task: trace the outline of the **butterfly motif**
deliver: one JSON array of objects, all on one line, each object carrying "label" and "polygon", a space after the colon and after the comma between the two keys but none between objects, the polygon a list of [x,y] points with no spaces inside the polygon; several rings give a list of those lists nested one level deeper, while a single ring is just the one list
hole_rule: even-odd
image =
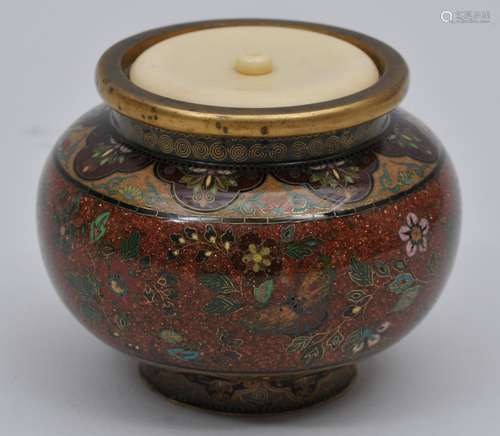
[{"label": "butterfly motif", "polygon": [[279,303],[267,307],[249,316],[244,320],[244,324],[255,333],[270,334],[302,335],[317,329],[329,315],[325,303],[332,296],[333,290],[334,270],[329,267],[321,270],[312,270],[303,274],[298,287],[290,291],[285,300]]}]

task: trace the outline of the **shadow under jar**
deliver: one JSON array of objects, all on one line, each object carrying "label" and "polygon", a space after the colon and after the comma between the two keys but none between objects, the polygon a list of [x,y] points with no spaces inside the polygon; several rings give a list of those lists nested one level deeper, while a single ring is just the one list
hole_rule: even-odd
[{"label": "shadow under jar", "polygon": [[[40,183],[38,206],[39,233],[43,255],[50,276],[66,306],[91,332],[111,346],[140,360],[140,372],[153,386],[171,399],[218,411],[240,413],[271,413],[301,408],[343,393],[356,375],[355,362],[398,341],[430,310],[444,285],[455,257],[460,223],[460,202],[455,171],[441,144],[427,128],[397,106],[406,92],[408,74],[405,62],[397,52],[381,42],[359,33],[325,25],[275,20],[222,20],[176,25],[146,32],[118,42],[100,58],[95,81],[105,103],[84,115],[62,135],[46,165]],[[248,51],[236,59],[231,58],[239,43]],[[164,59],[161,52],[147,56],[160,43],[166,47]],[[253,52],[252,42],[263,52]]]}]

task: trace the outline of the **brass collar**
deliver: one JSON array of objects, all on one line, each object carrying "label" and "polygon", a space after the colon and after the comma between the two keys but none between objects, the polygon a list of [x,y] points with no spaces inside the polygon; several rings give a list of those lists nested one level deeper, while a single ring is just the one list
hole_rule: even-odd
[{"label": "brass collar", "polygon": [[[105,103],[123,115],[153,126],[174,131],[205,135],[256,137],[278,137],[319,133],[341,129],[369,121],[391,111],[396,107],[405,95],[408,84],[408,69],[404,60],[398,52],[384,43],[368,36],[341,28],[319,24],[282,20],[252,19],[233,19],[196,22],[176,25],[150,30],[125,39],[115,44],[104,53],[98,63],[96,71],[96,83],[99,92]],[[195,104],[163,97],[149,92],[135,85],[129,80],[128,71],[134,60],[146,49],[160,41],[180,34],[197,30],[236,25],[270,25],[297,28],[319,32],[340,38],[365,51],[374,61],[380,72],[380,79],[373,85],[361,91],[342,98],[312,104],[275,108],[232,108]]]}]

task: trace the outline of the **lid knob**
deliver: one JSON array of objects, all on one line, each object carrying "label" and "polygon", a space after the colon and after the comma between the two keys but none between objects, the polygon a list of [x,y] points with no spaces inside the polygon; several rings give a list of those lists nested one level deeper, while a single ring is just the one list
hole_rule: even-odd
[{"label": "lid knob", "polygon": [[242,74],[247,75],[264,75],[272,72],[273,68],[271,57],[266,54],[262,53],[251,53],[238,56],[236,60],[235,67],[236,71]]}]

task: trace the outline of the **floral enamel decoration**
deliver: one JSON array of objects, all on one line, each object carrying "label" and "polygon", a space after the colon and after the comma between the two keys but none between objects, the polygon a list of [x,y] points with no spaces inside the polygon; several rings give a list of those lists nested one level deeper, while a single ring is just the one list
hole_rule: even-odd
[{"label": "floral enamel decoration", "polygon": [[138,171],[150,165],[153,159],[149,156],[136,150],[134,150],[117,138],[110,127],[103,122],[90,132],[86,140],[87,146],[80,151],[75,158],[74,165],[74,170],[82,179],[91,180],[97,180],[110,175],[116,172],[126,173],[130,173]]},{"label": "floral enamel decoration", "polygon": [[367,153],[355,154],[347,158],[302,168],[280,168],[274,171],[274,176],[284,183],[302,185],[306,186],[313,192],[320,197],[329,201],[340,204],[356,202],[365,198],[370,194],[373,186],[373,172],[378,168],[378,161],[376,155],[368,151]]},{"label": "floral enamel decoration", "polygon": [[270,247],[262,246],[258,248],[255,244],[249,244],[248,249],[248,253],[243,256],[242,260],[247,266],[247,268],[252,268],[253,272],[258,273],[262,268],[266,268],[271,266],[271,259],[270,257],[271,251]]},{"label": "floral enamel decoration", "polygon": [[[98,191],[132,204],[152,208],[165,204],[165,184],[170,187],[171,197],[185,209],[203,212],[230,211],[245,215],[259,214],[268,216],[300,212],[313,206],[318,210],[323,210],[329,201],[336,210],[357,202],[366,201],[370,196],[387,195],[409,189],[425,177],[431,168],[436,165],[439,153],[420,132],[412,128],[406,120],[400,118],[394,125],[395,131],[381,138],[372,151],[351,154],[339,159],[307,166],[278,167],[265,172],[261,169],[208,167],[201,165],[187,165],[158,161],[145,152],[125,143],[117,133],[102,121],[88,133],[91,124],[83,123],[75,129],[80,139],[83,132],[87,132],[85,147],[78,149],[78,143],[71,145],[64,141],[59,152],[67,166],[71,161],[65,153],[74,151],[73,169],[77,176]],[[282,195],[277,196],[271,191],[266,193],[260,192],[258,188],[271,179],[279,180],[283,189]],[[290,189],[287,185],[303,186],[313,193],[315,197]],[[148,174],[147,184],[143,182],[141,174]],[[380,165],[384,173],[375,179]],[[392,159],[388,162],[380,158],[385,156]],[[402,159],[397,165],[395,159]],[[406,157],[412,158],[408,163]]]},{"label": "floral enamel decoration", "polygon": [[108,282],[108,284],[111,291],[116,295],[120,297],[122,297],[126,295],[128,291],[127,286],[127,285],[123,279],[121,278],[119,274],[113,274],[109,277]]},{"label": "floral enamel decoration", "polygon": [[418,161],[425,162],[434,162],[438,157],[438,150],[434,147],[429,146],[428,142],[422,139],[423,135],[416,126],[409,123],[402,123],[398,120],[392,124],[392,130],[377,147],[377,150],[388,156],[408,156]]},{"label": "floral enamel decoration", "polygon": [[262,240],[257,233],[245,233],[240,237],[237,245],[231,256],[231,260],[235,268],[239,271],[243,273],[246,279],[255,283],[269,275],[277,274],[281,270],[282,264],[282,248],[280,244],[271,239]]},{"label": "floral enamel decoration", "polygon": [[384,321],[379,325],[375,328],[371,328],[365,327],[358,330],[352,333],[347,337],[346,342],[344,346],[345,349],[353,354],[359,353],[365,349],[369,349],[375,347],[381,340],[383,335],[391,325],[389,321]]},{"label": "floral enamel decoration", "polygon": [[183,167],[159,162],[155,167],[155,173],[159,180],[170,183],[172,187],[172,193],[177,202],[190,209],[202,211],[216,211],[229,205],[243,192],[254,189],[262,183],[265,177],[260,171],[241,171],[233,169],[221,169],[196,166]]},{"label": "floral enamel decoration", "polygon": [[406,243],[406,252],[409,257],[413,256],[418,252],[425,252],[427,249],[427,235],[429,231],[429,221],[425,218],[421,218],[420,221],[414,213],[408,213],[406,220],[407,224],[402,226],[399,231],[399,235],[401,240]]}]

